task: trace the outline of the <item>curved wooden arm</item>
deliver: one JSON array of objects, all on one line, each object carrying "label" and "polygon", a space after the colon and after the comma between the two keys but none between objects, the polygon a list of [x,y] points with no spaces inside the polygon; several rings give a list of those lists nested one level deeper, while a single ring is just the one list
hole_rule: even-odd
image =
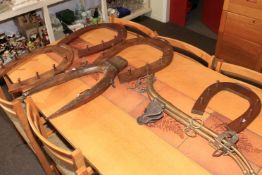
[{"label": "curved wooden arm", "polygon": [[260,73],[241,66],[236,65],[225,62],[222,61],[224,60],[218,60],[216,64],[216,66],[215,70],[221,73],[222,74],[238,80],[248,83],[262,89],[262,74]]},{"label": "curved wooden arm", "polygon": [[128,20],[117,18],[116,17],[112,15],[111,17],[110,15],[110,22],[113,23],[121,24],[121,25],[129,27],[134,29],[140,31],[145,34],[151,38],[154,38],[158,36],[158,33],[156,31],[152,31],[152,30],[142,25]]},{"label": "curved wooden arm", "polygon": [[179,40],[169,38],[161,36],[157,36],[160,38],[167,40],[173,47],[174,51],[178,52],[190,57],[191,58],[212,69],[213,69],[214,59],[215,58],[204,51],[194,46]]}]

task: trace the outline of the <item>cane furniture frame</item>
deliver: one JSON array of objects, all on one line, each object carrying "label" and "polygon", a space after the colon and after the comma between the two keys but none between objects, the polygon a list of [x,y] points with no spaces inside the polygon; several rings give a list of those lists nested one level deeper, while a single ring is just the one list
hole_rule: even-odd
[{"label": "cane furniture frame", "polygon": [[72,171],[77,175],[90,175],[93,171],[91,167],[86,165],[85,160],[80,150],[78,149],[73,150],[73,151],[58,147],[58,146],[52,143],[48,140],[48,136],[43,125],[42,126],[40,114],[37,108],[31,98],[32,97],[27,97],[26,102],[26,113],[29,125],[34,135],[43,145],[47,152],[56,164],[57,168],[58,169],[62,169],[58,167],[64,165],[58,165],[64,163],[72,167]]}]

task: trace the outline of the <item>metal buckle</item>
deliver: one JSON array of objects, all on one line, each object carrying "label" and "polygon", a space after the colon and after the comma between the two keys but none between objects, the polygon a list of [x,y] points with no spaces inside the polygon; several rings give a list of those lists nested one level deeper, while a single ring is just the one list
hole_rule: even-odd
[{"label": "metal buckle", "polygon": [[139,124],[144,124],[153,123],[161,119],[163,116],[164,109],[165,105],[157,100],[158,99],[153,99],[149,104],[145,110],[144,114],[137,118],[138,125]]},{"label": "metal buckle", "polygon": [[239,138],[236,132],[231,130],[227,131],[226,131],[218,135],[219,136],[215,139],[215,143],[214,144],[217,149],[216,150],[212,155],[212,156],[217,157],[227,154],[227,153],[232,151],[230,147],[235,145],[238,142]]}]

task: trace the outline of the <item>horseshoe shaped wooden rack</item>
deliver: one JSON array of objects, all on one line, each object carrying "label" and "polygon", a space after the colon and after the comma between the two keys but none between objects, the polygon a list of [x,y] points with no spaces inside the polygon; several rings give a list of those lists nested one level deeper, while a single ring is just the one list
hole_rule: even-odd
[{"label": "horseshoe shaped wooden rack", "polygon": [[244,130],[259,114],[261,110],[261,102],[259,97],[251,90],[247,88],[236,83],[228,82],[218,82],[216,83],[211,85],[207,88],[205,90],[200,96],[197,100],[192,109],[192,113],[196,114],[203,115],[204,112],[210,100],[217,94],[222,91],[228,91],[238,95],[248,101],[250,105],[248,109],[240,116],[236,119],[228,124],[227,126],[229,130],[232,130],[238,133]]},{"label": "horseshoe shaped wooden rack", "polygon": [[164,68],[170,64],[172,60],[173,56],[173,51],[172,47],[168,42],[163,39],[155,38],[144,38],[140,37],[142,38],[136,38],[127,40],[120,44],[106,51],[99,57],[97,59],[95,62],[100,62],[100,61],[108,59],[116,55],[120,52],[127,48],[138,45],[143,45],[141,44],[149,45],[159,50],[163,53],[161,58],[156,61],[136,69],[127,71],[119,74],[118,77],[121,83],[132,81],[144,76],[154,73]]},{"label": "horseshoe shaped wooden rack", "polygon": [[[45,81],[49,78],[64,71],[70,67],[73,62],[74,58],[73,50],[69,46],[63,45],[55,45],[51,46],[48,46],[37,50],[19,58],[16,60],[6,65],[1,65],[0,74],[1,77],[5,77],[6,82],[8,85],[8,89],[10,93],[14,93],[21,92],[38,84]],[[35,77],[27,78],[29,79],[21,80],[19,77],[16,83],[12,82],[8,76],[6,76],[7,73],[16,67],[22,64],[33,57],[37,55],[49,53],[52,52],[56,53],[62,57],[63,59],[56,67],[55,63],[52,68],[48,71],[41,74],[40,75],[37,71]]]},{"label": "horseshoe shaped wooden rack", "polygon": [[98,29],[105,28],[116,31],[117,33],[117,35],[111,40],[106,42],[102,41],[101,44],[90,47],[87,46],[86,49],[77,49],[78,51],[78,56],[81,57],[88,56],[90,55],[109,48],[125,40],[127,36],[127,32],[125,28],[122,25],[110,23],[102,23],[104,24],[100,24],[88,26],[77,31],[73,33],[61,40],[58,44],[69,44],[80,36],[89,31],[95,30]]}]

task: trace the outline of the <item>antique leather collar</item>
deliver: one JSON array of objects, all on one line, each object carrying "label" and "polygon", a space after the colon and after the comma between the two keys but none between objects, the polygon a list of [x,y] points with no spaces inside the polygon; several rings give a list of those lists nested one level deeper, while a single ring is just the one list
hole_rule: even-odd
[{"label": "antique leather collar", "polygon": [[18,79],[16,83],[12,82],[9,78],[6,78],[8,84],[9,90],[10,93],[20,92],[31,87],[40,83],[59,73],[63,72],[70,67],[73,62],[74,58],[73,50],[68,46],[64,45],[56,45],[52,46],[49,46],[36,50],[35,51],[18,58],[14,61],[6,65],[1,65],[0,74],[1,77],[5,76],[8,72],[14,69],[28,60],[38,55],[53,52],[61,56],[63,59],[57,66],[53,64],[53,67],[50,67],[50,70],[41,74],[40,75],[37,71],[35,76],[24,80]]},{"label": "antique leather collar", "polygon": [[58,44],[69,44],[80,36],[89,31],[90,31],[102,28],[107,28],[111,30],[113,30],[117,32],[117,34],[112,40],[105,42],[101,41],[103,42],[101,44],[90,47],[86,47],[86,49],[78,49],[78,53],[79,57],[82,57],[90,55],[109,48],[125,40],[127,36],[127,32],[125,28],[122,25],[110,23],[102,23],[104,24],[100,24],[88,26],[77,31],[73,33],[61,40]]},{"label": "antique leather collar", "polygon": [[106,60],[116,55],[125,49],[136,45],[143,45],[141,44],[149,45],[159,50],[163,53],[161,57],[156,61],[149,64],[147,64],[139,68],[133,69],[135,70],[123,72],[118,75],[118,77],[121,83],[132,81],[144,76],[154,73],[164,68],[170,64],[172,60],[173,56],[173,51],[172,47],[168,42],[163,39],[155,38],[144,38],[140,37],[142,38],[136,38],[124,41],[123,43],[119,44],[104,52],[95,62],[99,62],[102,60]]}]

